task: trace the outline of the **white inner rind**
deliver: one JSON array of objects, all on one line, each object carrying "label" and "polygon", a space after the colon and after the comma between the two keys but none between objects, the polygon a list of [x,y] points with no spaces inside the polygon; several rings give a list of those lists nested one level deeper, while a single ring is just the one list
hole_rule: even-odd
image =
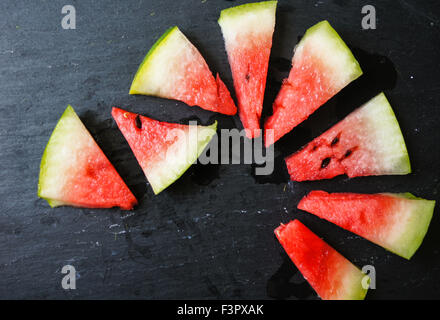
[{"label": "white inner rind", "polygon": [[221,27],[227,50],[231,49],[236,45],[240,46],[245,44],[242,43],[243,39],[242,35],[247,35],[249,38],[258,37],[262,34],[267,34],[271,37],[274,29],[275,23],[276,1],[271,1],[245,5],[241,8],[234,8],[223,10],[220,18],[218,22]]},{"label": "white inner rind", "polygon": [[60,119],[50,138],[45,151],[40,169],[39,190],[39,196],[48,199],[52,200],[48,203],[52,206],[57,206],[69,203],[62,202],[64,195],[64,187],[72,178],[76,176],[76,172],[83,167],[87,152],[98,147],[88,131],[71,107],[68,108]]},{"label": "white inner rind", "polygon": [[326,295],[323,298],[330,300],[363,300],[369,288],[363,288],[362,281],[365,276],[356,266],[338,252],[332,249],[331,255],[328,262],[327,276],[328,286],[325,292],[321,293]]},{"label": "white inner rind", "polygon": [[170,32],[154,50],[142,66],[138,72],[129,93],[140,93],[168,98],[175,98],[178,84],[185,82],[186,75],[192,71],[188,69],[187,62],[193,63],[197,61],[205,62],[198,51],[179,29],[175,27]]},{"label": "white inner rind", "polygon": [[327,84],[333,87],[335,91],[339,91],[352,81],[357,78],[362,74],[359,64],[349,49],[337,33],[327,21],[322,21],[309,29],[295,49],[295,53],[293,59],[292,64],[301,63],[305,57],[312,58],[319,61],[322,66],[321,70],[325,79],[327,79]]},{"label": "white inner rind", "polygon": [[[368,168],[369,171],[374,170],[370,174],[393,175],[406,174],[411,172],[409,159],[405,143],[400,128],[393,111],[383,92],[377,96],[355,111],[346,118],[349,122],[355,119],[365,127],[366,134],[362,137],[360,142],[365,155],[370,158],[374,154],[375,163],[373,168]],[[369,163],[368,158],[364,162],[359,160],[359,163]]]},{"label": "white inner rind", "polygon": [[[345,267],[342,271],[341,274],[342,283],[340,292],[335,295],[335,299],[344,300],[363,300],[367,294],[368,288],[363,288],[363,281],[364,277],[368,277],[360,271],[357,267],[347,260]],[[368,283],[367,278],[364,282]]]},{"label": "white inner rind", "polygon": [[162,155],[157,161],[142,164],[146,176],[152,187],[156,195],[175,181],[194,163],[215,134],[217,123],[212,125],[207,127],[203,126],[188,126],[187,130],[177,129],[173,130],[167,135],[167,139],[173,140],[176,139],[174,143],[168,148],[166,154]]}]

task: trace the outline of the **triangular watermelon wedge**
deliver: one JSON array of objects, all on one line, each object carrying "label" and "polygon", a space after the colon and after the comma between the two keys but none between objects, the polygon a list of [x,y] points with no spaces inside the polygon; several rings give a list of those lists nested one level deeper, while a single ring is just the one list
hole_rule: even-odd
[{"label": "triangular watermelon wedge", "polygon": [[216,80],[213,76],[209,68],[201,54],[176,26],[168,29],[151,48],[138,69],[131,86],[130,90],[130,94],[139,94],[156,96],[169,99],[181,100],[190,106],[198,106],[204,109],[229,115],[235,115],[237,110],[228,90],[218,74]]},{"label": "triangular watermelon wedge", "polygon": [[118,108],[113,108],[112,113],[113,117],[132,150],[151,186],[155,194],[159,193],[178,179],[197,159],[216,133],[217,122],[209,126],[186,125],[162,122],[122,110]]},{"label": "triangular watermelon wedge", "polygon": [[358,268],[306,227],[299,220],[295,220],[285,225],[283,224],[274,231],[276,236],[288,255],[304,277],[323,300],[364,300],[368,289],[363,287],[368,285],[369,281],[368,276],[364,275]]},{"label": "triangular watermelon wedge", "polygon": [[[265,145],[269,146],[306,119],[317,109],[352,81],[362,75],[362,71],[357,61],[350,50],[336,32],[327,21],[323,21],[308,29],[296,48],[292,61],[292,67],[288,79],[284,80],[282,87],[273,105],[273,115],[265,121]],[[267,134],[267,130],[272,130],[272,134]]]},{"label": "triangular watermelon wedge", "polygon": [[385,95],[381,93],[359,108],[297,152],[285,159],[291,179],[295,181],[329,179],[339,175],[346,174],[351,177],[378,175],[403,175],[411,172],[410,163],[404,139],[393,111]]},{"label": "triangular watermelon wedge", "polygon": [[221,27],[232,73],[239,107],[239,115],[245,129],[248,138],[258,137],[260,134],[260,124],[269,59],[272,45],[272,37],[274,30],[277,1],[264,1],[266,2],[250,3],[222,10],[218,22]]},{"label": "triangular watermelon wedge", "polygon": [[435,201],[417,198],[410,194],[393,194],[389,193],[379,194],[329,193],[322,191],[312,191],[299,202],[298,208],[318,216],[371,241],[409,260],[420,246],[426,234],[434,211]]},{"label": "triangular watermelon wedge", "polygon": [[117,206],[129,211],[137,204],[137,200],[128,188],[92,137],[71,106],[68,106],[56,126],[45,149],[41,162],[38,189],[38,196],[47,200],[51,207],[66,205],[94,208],[107,208]]}]

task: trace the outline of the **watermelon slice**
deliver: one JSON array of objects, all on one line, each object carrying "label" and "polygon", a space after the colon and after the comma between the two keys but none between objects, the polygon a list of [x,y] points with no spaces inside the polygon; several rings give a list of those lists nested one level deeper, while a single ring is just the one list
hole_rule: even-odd
[{"label": "watermelon slice", "polygon": [[272,45],[272,36],[274,31],[275,21],[275,16],[277,1],[265,1],[267,2],[251,3],[242,5],[222,10],[218,22],[221,27],[232,73],[238,102],[240,118],[246,131],[247,137],[251,138],[260,136],[260,119],[262,110],[270,52]]},{"label": "watermelon slice", "polygon": [[411,172],[410,162],[404,140],[391,106],[383,93],[377,96],[350,114],[344,119],[307,145],[301,150],[285,159],[291,179],[295,181],[329,179],[342,174],[346,174],[350,177],[377,175],[403,175]]},{"label": "watermelon slice", "polygon": [[234,115],[237,111],[234,103],[227,88],[219,76],[215,79],[201,54],[176,26],[168,29],[153,46],[145,57],[136,74],[130,89],[130,94],[142,94],[155,96],[183,101],[190,106],[196,105],[204,109],[229,115]]},{"label": "watermelon slice", "polygon": [[275,230],[275,234],[287,253],[304,277],[323,300],[361,300],[365,298],[368,289],[363,288],[362,281],[366,276],[360,270],[344,257],[301,223],[299,220],[294,220],[286,225],[282,224]]},{"label": "watermelon slice", "polygon": [[94,208],[107,208],[117,206],[129,211],[137,204],[137,200],[128,188],[92,137],[75,112],[73,108],[69,105],[58,122],[45,149],[41,162],[38,189],[38,196],[47,200],[51,207],[66,205]]},{"label": "watermelon slice", "polygon": [[369,240],[407,259],[411,258],[421,244],[429,226],[434,211],[435,201],[426,200],[415,197],[411,194],[379,194],[329,193],[322,191],[313,191],[300,201],[298,208],[316,215]]},{"label": "watermelon slice", "polygon": [[284,80],[282,87],[273,105],[273,114],[265,123],[265,130],[273,130],[273,136],[266,134],[265,141],[266,146],[269,146],[306,119],[317,109],[352,81],[362,75],[362,71],[357,61],[347,46],[327,21],[322,21],[307,30],[305,34],[295,49],[295,53],[292,60],[292,67],[288,79]]},{"label": "watermelon slice", "polygon": [[119,128],[126,139],[152,187],[155,194],[159,193],[170,185],[175,181],[194,163],[215,134],[217,126],[217,122],[209,126],[185,125],[162,122],[122,110],[118,108],[113,108],[112,114]]}]

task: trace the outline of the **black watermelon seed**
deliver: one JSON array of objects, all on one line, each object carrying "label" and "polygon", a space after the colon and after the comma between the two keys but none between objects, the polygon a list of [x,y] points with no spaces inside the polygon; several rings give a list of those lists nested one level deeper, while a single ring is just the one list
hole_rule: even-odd
[{"label": "black watermelon seed", "polygon": [[140,117],[138,114],[135,119],[135,124],[137,128],[142,129],[142,123],[140,119]]},{"label": "black watermelon seed", "polygon": [[324,159],[323,158],[321,165],[321,169],[322,169],[326,168],[329,164],[331,160],[331,159],[332,158],[328,157]]},{"label": "black watermelon seed", "polygon": [[332,146],[336,145],[339,141],[339,137],[337,137],[339,136],[335,137],[331,143],[331,147]]},{"label": "black watermelon seed", "polygon": [[352,153],[352,150],[350,149],[348,150],[347,150],[344,156],[344,158],[345,158],[349,157]]}]

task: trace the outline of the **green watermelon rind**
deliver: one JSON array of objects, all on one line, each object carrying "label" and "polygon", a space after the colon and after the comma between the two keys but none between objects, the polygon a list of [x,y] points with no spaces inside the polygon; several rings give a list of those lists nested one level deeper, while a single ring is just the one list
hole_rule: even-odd
[{"label": "green watermelon rind", "polygon": [[167,179],[164,183],[155,183],[149,179],[149,181],[155,195],[159,194],[161,192],[172,184],[180,178],[198,158],[202,153],[212,139],[216,133],[217,127],[217,120],[212,125],[208,126],[198,126],[199,130],[209,130],[210,134],[206,135],[200,134],[205,138],[202,140],[198,140],[197,151],[194,155],[191,155],[191,158],[181,167],[179,169],[180,174],[177,175],[171,179]]},{"label": "green watermelon rind", "polygon": [[255,12],[261,10],[272,9],[276,7],[278,1],[262,1],[264,2],[249,3],[229,8],[222,10],[219,17],[218,22],[220,25],[228,19],[233,19],[237,18],[240,19],[242,14],[250,12]]},{"label": "green watermelon rind", "polygon": [[[351,68],[351,75],[349,81],[353,81],[362,75],[363,73],[359,63],[348,46],[346,44],[340,36],[327,20],[323,20],[308,29],[298,44],[296,48],[300,47],[302,45],[313,35],[318,32],[325,32],[328,38],[334,40],[333,44],[335,44],[340,51],[338,56],[342,56],[341,53],[345,53],[347,56],[347,68],[345,69]],[[336,55],[336,52],[331,53]]]},{"label": "green watermelon rind", "polygon": [[[399,256],[409,260],[415,253],[421,245],[425,236],[426,236],[434,211],[436,201],[424,199],[416,196],[408,192],[404,193],[379,193],[385,196],[405,199],[409,200],[412,205],[408,206],[410,211],[409,214],[411,221],[400,226],[399,233],[400,236],[388,241],[372,241],[387,250]],[[401,217],[397,223],[404,221],[403,218],[408,218],[408,213],[400,211]]]},{"label": "green watermelon rind", "polygon": [[137,71],[131,85],[130,89],[129,94],[133,95],[136,94],[146,94],[138,91],[134,88],[138,80],[139,75],[143,73],[148,69],[149,65],[153,59],[156,54],[163,45],[166,44],[167,40],[172,33],[179,30],[177,26],[172,26],[166,30],[164,34],[158,39],[150,49],[144,58]]},{"label": "green watermelon rind", "polygon": [[411,223],[407,223],[406,230],[402,230],[400,238],[396,241],[395,248],[385,248],[389,251],[406,259],[410,260],[421,245],[426,235],[433,216],[436,200],[428,200],[414,196],[410,193],[403,193],[399,194],[385,193],[388,195],[399,197],[415,201],[417,202],[417,206],[414,207],[411,213],[414,217]]},{"label": "green watermelon rind", "polygon": [[62,135],[62,123],[64,119],[71,117],[77,118],[79,119],[72,106],[69,104],[58,121],[51,135],[43,153],[40,165],[40,170],[38,186],[38,197],[39,197],[47,201],[49,205],[53,208],[59,206],[65,205],[67,203],[45,197],[42,195],[43,189],[43,184],[46,177],[47,179],[48,174],[47,170],[49,157],[53,156],[50,150],[58,144],[54,141],[59,135]]},{"label": "green watermelon rind", "polygon": [[368,283],[370,283],[370,278],[359,269],[356,267],[355,273],[350,274],[350,282],[349,280],[350,287],[344,289],[347,289],[343,298],[345,300],[364,300],[367,294],[368,290],[368,288],[363,288],[362,284],[362,280],[366,277],[368,278]]},{"label": "green watermelon rind", "polygon": [[418,197],[408,192],[404,192],[406,193],[383,193],[387,195],[397,196],[408,199],[415,200],[427,200],[420,197]]}]

